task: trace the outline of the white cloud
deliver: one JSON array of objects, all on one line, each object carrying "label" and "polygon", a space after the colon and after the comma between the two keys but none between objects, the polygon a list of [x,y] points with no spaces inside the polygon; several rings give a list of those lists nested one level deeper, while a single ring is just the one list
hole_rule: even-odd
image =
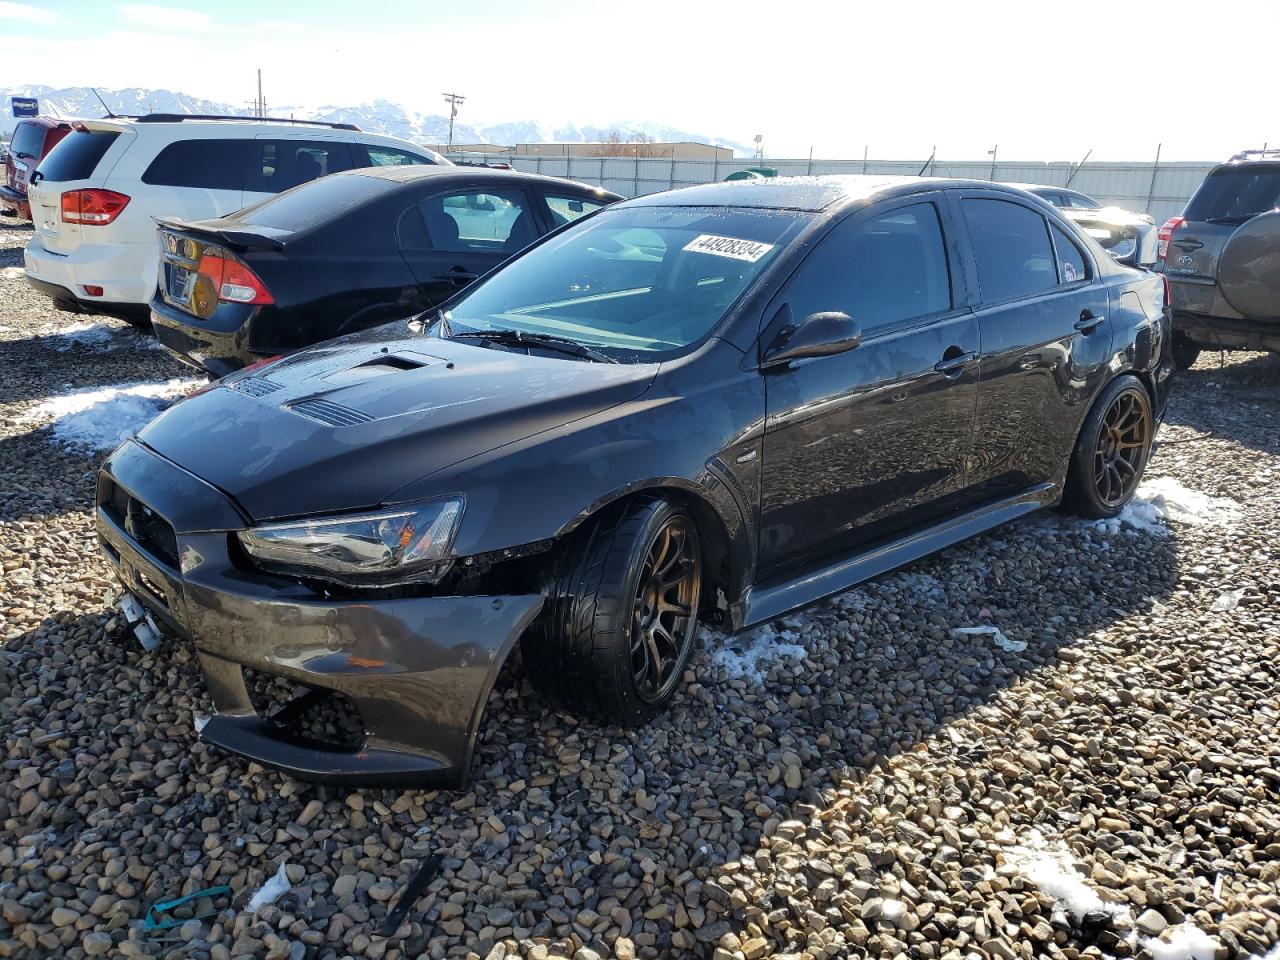
[{"label": "white cloud", "polygon": [[55,11],[22,3],[0,0],[0,19],[22,20],[34,23],[47,23],[56,22],[59,18],[59,14]]},{"label": "white cloud", "polygon": [[215,25],[211,15],[201,11],[167,7],[162,5],[144,4],[122,4],[119,12],[126,22],[162,31],[175,31],[179,32],[206,29]]}]

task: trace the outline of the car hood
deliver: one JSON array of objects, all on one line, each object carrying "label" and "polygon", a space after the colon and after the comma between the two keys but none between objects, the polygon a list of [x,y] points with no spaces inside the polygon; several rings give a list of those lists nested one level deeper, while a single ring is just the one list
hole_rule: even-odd
[{"label": "car hood", "polygon": [[151,422],[138,436],[144,445],[227,493],[256,521],[373,507],[382,504],[403,487],[468,458],[590,416],[642,394],[657,372],[658,364],[608,364],[522,354],[420,335],[313,348],[263,367],[242,371],[179,403]]}]

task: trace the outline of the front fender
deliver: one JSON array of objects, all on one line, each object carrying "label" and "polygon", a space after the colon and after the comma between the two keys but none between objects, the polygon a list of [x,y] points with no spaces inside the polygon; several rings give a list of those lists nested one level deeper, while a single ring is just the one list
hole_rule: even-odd
[{"label": "front fender", "polygon": [[415,501],[456,493],[466,497],[464,516],[454,543],[455,556],[476,556],[563,537],[600,510],[623,497],[646,491],[666,491],[684,498],[709,521],[713,517],[723,537],[729,574],[724,585],[727,596],[738,589],[754,568],[754,531],[759,492],[760,428],[764,406],[763,381],[756,373],[739,370],[741,353],[726,345],[712,361],[664,371],[644,395],[599,413],[485,453],[441,471],[399,490],[389,502]]}]

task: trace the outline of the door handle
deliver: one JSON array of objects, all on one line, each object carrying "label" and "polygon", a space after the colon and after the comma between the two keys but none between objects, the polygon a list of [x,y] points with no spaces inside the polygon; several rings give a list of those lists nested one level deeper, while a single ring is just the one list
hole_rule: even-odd
[{"label": "door handle", "polygon": [[466,284],[478,278],[478,274],[471,272],[460,266],[455,266],[447,273],[435,275],[437,279],[452,281],[456,284]]},{"label": "door handle", "polygon": [[977,354],[973,352],[966,352],[954,356],[946,357],[934,365],[934,370],[947,376],[955,376],[962,372],[964,368],[977,359]]},{"label": "door handle", "polygon": [[1105,321],[1105,317],[1096,315],[1086,308],[1081,314],[1079,319],[1074,323],[1074,329],[1079,332],[1086,335],[1093,332],[1096,329]]},{"label": "door handle", "polygon": [[1173,241],[1174,245],[1185,250],[1193,250],[1201,248],[1204,244],[1197,240],[1188,238],[1190,239],[1177,240]]}]

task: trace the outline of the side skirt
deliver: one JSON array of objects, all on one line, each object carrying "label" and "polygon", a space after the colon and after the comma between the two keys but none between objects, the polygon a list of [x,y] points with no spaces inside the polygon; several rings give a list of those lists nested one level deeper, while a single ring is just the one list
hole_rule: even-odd
[{"label": "side skirt", "polygon": [[806,572],[793,579],[752,586],[734,608],[732,626],[735,631],[752,627],[851,588],[858,584],[992,528],[1056,503],[1061,497],[1061,485],[1047,482],[1031,488],[1014,497],[986,504],[976,509],[867,551]]}]

